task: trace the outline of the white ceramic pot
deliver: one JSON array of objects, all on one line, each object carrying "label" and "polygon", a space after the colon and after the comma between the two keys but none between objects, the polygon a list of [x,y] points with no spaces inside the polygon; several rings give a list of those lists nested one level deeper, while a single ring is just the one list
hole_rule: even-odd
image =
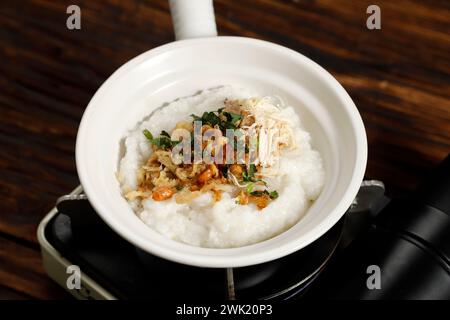
[{"label": "white ceramic pot", "polygon": [[[115,231],[129,242],[150,253],[176,262],[203,267],[238,267],[261,263],[285,256],[306,246],[327,232],[346,212],[356,195],[364,175],[367,158],[367,141],[363,123],[356,107],[346,91],[327,71],[300,53],[272,43],[248,38],[234,37],[215,37],[216,32],[211,0],[171,1],[177,39],[200,37],[193,39],[179,40],[148,51],[129,61],[108,78],[92,98],[83,116],[78,133],[76,147],[76,162],[80,181],[89,200],[102,219]],[[304,126],[312,135],[312,144],[323,156],[326,173],[325,186],[320,196],[300,221],[289,230],[269,240],[240,248],[214,249],[195,247],[168,239],[145,225],[133,212],[121,194],[118,182],[115,175],[121,153],[121,141],[125,134],[154,109],[178,97],[191,95],[199,90],[228,84],[250,88],[268,95],[277,94],[298,111]],[[191,13],[183,7],[194,9]]]}]

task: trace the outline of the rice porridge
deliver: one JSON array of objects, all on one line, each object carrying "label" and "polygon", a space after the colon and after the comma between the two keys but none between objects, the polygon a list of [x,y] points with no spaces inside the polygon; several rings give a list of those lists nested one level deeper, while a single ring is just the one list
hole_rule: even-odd
[{"label": "rice porridge", "polygon": [[[139,218],[151,228],[171,239],[195,246],[214,248],[239,247],[267,240],[287,230],[299,221],[322,190],[325,174],[320,154],[311,147],[309,133],[302,129],[299,117],[292,107],[284,105],[276,98],[259,95],[244,89],[231,86],[225,86],[203,91],[196,95],[176,100],[152,113],[149,118],[142,122],[125,136],[125,153],[120,162],[117,175],[123,195]],[[176,163],[174,155],[180,160],[180,150],[185,147],[194,146],[197,141],[201,152],[225,161],[219,163],[195,162],[195,148],[188,158],[189,162]],[[226,138],[229,130],[239,131],[238,139],[244,143],[229,147],[224,145],[234,139]],[[214,139],[196,141],[195,134],[197,128],[202,135],[210,131]],[[227,155],[234,159],[232,163],[227,162]],[[177,129],[188,135],[175,134]],[[202,124],[196,127],[198,121]]]}]

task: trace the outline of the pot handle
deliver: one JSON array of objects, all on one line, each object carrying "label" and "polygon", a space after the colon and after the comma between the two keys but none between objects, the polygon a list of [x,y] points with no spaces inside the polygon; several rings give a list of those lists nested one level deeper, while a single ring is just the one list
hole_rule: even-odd
[{"label": "pot handle", "polygon": [[169,0],[169,3],[176,40],[205,37],[217,36],[217,30],[215,20],[213,4],[213,0]]}]

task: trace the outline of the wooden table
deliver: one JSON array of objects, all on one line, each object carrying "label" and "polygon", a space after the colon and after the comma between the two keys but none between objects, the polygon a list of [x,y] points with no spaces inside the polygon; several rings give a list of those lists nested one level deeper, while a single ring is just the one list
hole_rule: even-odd
[{"label": "wooden table", "polygon": [[[106,78],[117,68],[131,58],[149,49],[174,40],[167,1],[130,1],[108,0],[103,1],[3,0],[0,4],[0,204],[0,298],[67,299],[68,295],[47,277],[42,267],[36,233],[37,224],[54,204],[56,198],[70,191],[78,184],[74,156],[74,147],[78,124],[85,108],[91,97]],[[273,0],[244,1],[216,0],[215,7],[220,34],[244,36],[268,40],[289,47],[310,57],[331,72],[347,90],[359,108],[366,126],[369,144],[369,158],[366,177],[384,180],[390,196],[400,195],[412,189],[450,150],[450,1],[435,1],[377,0],[381,10],[381,30],[367,30],[366,25],[366,8],[374,1],[320,0],[277,1]],[[73,2],[81,7],[81,30],[70,31],[66,27],[66,8]]]}]

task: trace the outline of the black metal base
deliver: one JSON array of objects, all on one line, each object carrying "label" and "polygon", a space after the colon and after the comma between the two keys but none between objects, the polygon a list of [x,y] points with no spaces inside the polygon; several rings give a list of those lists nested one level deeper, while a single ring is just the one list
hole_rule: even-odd
[{"label": "black metal base", "polygon": [[45,230],[46,238],[61,254],[113,295],[120,299],[215,299],[286,299],[302,297],[317,277],[324,269],[331,256],[335,252],[341,238],[344,223],[343,219],[318,240],[302,250],[283,258],[259,265],[230,269],[197,268],[172,262],[156,257],[136,248],[113,232],[97,215],[87,201],[78,202],[79,210],[66,210],[60,205],[60,211],[50,222]]}]

